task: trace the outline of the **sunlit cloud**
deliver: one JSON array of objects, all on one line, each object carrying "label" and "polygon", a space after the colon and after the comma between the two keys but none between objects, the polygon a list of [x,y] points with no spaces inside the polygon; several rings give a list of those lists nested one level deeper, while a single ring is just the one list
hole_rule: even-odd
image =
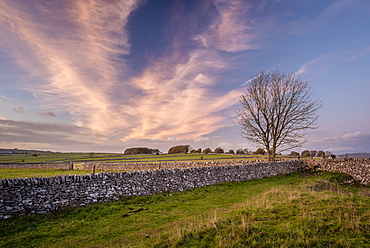
[{"label": "sunlit cloud", "polygon": [[[193,39],[198,41],[198,45],[188,49],[188,43],[177,37],[181,37],[181,30],[170,34],[174,37],[172,46],[177,48],[176,52],[166,54],[149,65],[142,74],[132,79],[133,84],[140,89],[143,95],[134,104],[136,113],[140,120],[136,120],[137,126],[133,127],[132,132],[124,139],[134,139],[148,137],[155,139],[164,139],[168,137],[185,138],[193,139],[212,132],[220,128],[236,124],[229,120],[232,112],[227,109],[236,105],[243,88],[236,89],[220,94],[215,90],[220,84],[219,74],[231,66],[220,52],[232,52],[250,49],[258,47],[252,41],[257,35],[246,26],[244,20],[249,7],[243,1],[215,1],[219,16],[213,18],[206,30],[194,35]],[[187,53],[180,52],[183,47],[187,47]],[[177,13],[176,21],[182,17]]]},{"label": "sunlit cloud", "polygon": [[322,60],[321,56],[320,58],[316,58],[306,63],[299,67],[299,68],[295,73],[295,75],[301,76],[300,75],[308,73],[311,69],[311,67],[317,64],[318,63]]},{"label": "sunlit cloud", "polygon": [[361,132],[357,131],[352,133],[347,133],[343,135],[344,140],[345,139],[349,139],[361,136]]},{"label": "sunlit cloud", "polygon": [[294,74],[298,76],[305,74],[319,74],[324,72],[329,69],[334,60],[343,59],[343,54],[342,54],[337,51],[333,51],[328,53],[327,53],[317,57],[300,66],[298,70]]},{"label": "sunlit cloud", "polygon": [[140,118],[139,126],[134,129],[130,138],[137,138],[152,137],[155,139],[173,136],[180,138],[198,136],[212,131],[215,127],[218,117],[212,114],[220,109],[215,109],[212,105],[215,101],[209,93],[208,87],[215,83],[213,77],[208,72],[225,67],[220,59],[204,51],[199,50],[192,53],[184,64],[173,63],[173,57],[164,58],[162,62],[157,62],[147,68],[141,76],[133,79],[136,86],[141,88],[143,95],[135,104],[137,113]]},{"label": "sunlit cloud", "polygon": [[[124,28],[130,13],[137,5],[137,1],[128,1],[113,3],[97,1],[68,1],[43,4],[38,2],[2,1],[0,7],[1,28],[6,30],[7,34],[6,45],[14,44],[10,54],[19,65],[40,81],[36,84],[23,86],[44,102],[45,106],[68,110],[73,116],[76,125],[87,127],[105,134],[118,125],[124,125],[125,120],[113,115],[110,111],[114,111],[109,94],[113,91],[119,75],[125,71],[125,64],[120,61],[120,56],[129,53],[128,35]],[[30,6],[37,11],[32,14],[29,10]]]},{"label": "sunlit cloud", "polygon": [[[227,109],[237,104],[242,88],[223,93],[215,91],[220,83],[218,75],[230,65],[219,52],[223,51],[232,52],[256,47],[251,41],[255,36],[242,21],[249,7],[241,1],[214,1],[219,15],[211,20],[206,31],[202,29],[196,36],[187,38],[191,40],[201,39],[201,43],[191,47],[182,38],[182,31],[174,29],[172,42],[173,50],[154,60],[149,57],[149,62],[139,75],[133,76],[128,59],[125,55],[130,55],[130,34],[126,29],[129,15],[140,6],[140,1],[123,1],[105,2],[90,0],[92,1],[76,1],[52,2],[44,4],[38,2],[4,1],[0,3],[1,28],[8,38],[2,43],[11,48],[9,54],[17,64],[29,73],[37,83],[23,85],[24,89],[28,90],[42,103],[43,108],[52,110],[37,113],[42,116],[55,117],[53,110],[70,112],[76,126],[87,128],[104,140],[110,135],[120,135],[122,141],[132,139],[165,139],[169,137],[195,139],[223,127],[236,124],[229,120],[232,112]],[[185,16],[175,16],[180,23],[186,21]],[[31,5],[35,12],[28,11]]]},{"label": "sunlit cloud", "polygon": [[249,12],[253,5],[244,1],[238,0],[233,1],[215,0],[215,4],[219,14],[212,25],[210,25],[207,31],[196,36],[195,39],[196,40],[205,47],[210,48],[214,48],[223,51],[230,52],[234,52],[257,48],[258,47],[257,43],[252,41],[257,37],[256,27],[252,25],[247,25],[248,16],[250,18]]}]

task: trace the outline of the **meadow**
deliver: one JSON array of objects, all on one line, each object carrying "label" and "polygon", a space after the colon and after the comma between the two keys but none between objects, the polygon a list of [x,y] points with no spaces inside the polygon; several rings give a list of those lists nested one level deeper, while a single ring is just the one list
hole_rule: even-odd
[{"label": "meadow", "polygon": [[254,159],[265,158],[264,156],[258,155],[242,155],[220,154],[171,154],[149,155],[128,155],[109,153],[42,153],[34,157],[33,154],[0,154],[0,163],[37,163],[60,162],[117,162],[121,163],[128,162],[146,162],[169,161],[187,161],[202,160],[207,161],[223,159],[229,160],[240,159]]},{"label": "meadow", "polygon": [[[86,175],[91,173],[91,171],[89,170],[74,170],[74,171],[58,169],[18,169],[12,168],[10,169],[0,168],[0,180],[5,178],[9,179],[26,178],[37,177],[35,178],[42,177],[51,177],[61,175]],[[98,170],[97,169],[96,173],[103,172]]]},{"label": "meadow", "polygon": [[370,187],[354,183],[348,184],[350,176],[343,174],[324,172],[301,172],[288,175],[244,182],[224,183],[182,192],[169,192],[151,196],[123,198],[119,201],[72,209],[67,209],[49,214],[34,216],[15,217],[0,222],[0,247],[370,247]]}]

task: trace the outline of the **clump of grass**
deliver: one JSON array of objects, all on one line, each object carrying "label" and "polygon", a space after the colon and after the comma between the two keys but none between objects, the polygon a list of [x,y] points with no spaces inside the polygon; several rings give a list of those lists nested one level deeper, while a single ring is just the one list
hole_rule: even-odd
[{"label": "clump of grass", "polygon": [[328,180],[321,180],[314,183],[314,184],[309,186],[310,189],[314,191],[319,192],[328,191],[336,193],[344,193],[345,189],[342,187],[337,183],[332,182]]}]

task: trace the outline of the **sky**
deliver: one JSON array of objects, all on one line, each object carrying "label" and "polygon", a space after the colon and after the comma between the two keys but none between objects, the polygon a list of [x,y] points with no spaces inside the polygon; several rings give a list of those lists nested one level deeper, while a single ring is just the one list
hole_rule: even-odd
[{"label": "sky", "polygon": [[176,145],[190,145],[193,149],[222,147],[226,150],[242,148],[253,150],[257,148],[242,137],[235,111],[240,108],[239,99],[248,86],[249,80],[263,71],[276,70],[287,73],[293,73],[309,83],[313,99],[320,99],[324,106],[319,110],[318,128],[306,132],[307,143],[295,150],[324,150],[338,154],[370,151],[370,0],[259,0],[10,0],[0,0],[0,148],[35,149],[68,152],[121,152],[130,147],[143,147],[156,148],[163,152]]}]

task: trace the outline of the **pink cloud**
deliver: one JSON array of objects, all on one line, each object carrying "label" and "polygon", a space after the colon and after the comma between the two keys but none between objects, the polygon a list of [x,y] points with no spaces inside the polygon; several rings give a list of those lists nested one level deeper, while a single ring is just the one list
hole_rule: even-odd
[{"label": "pink cloud", "polygon": [[124,64],[112,63],[112,59],[121,54],[128,54],[130,46],[128,42],[128,35],[124,28],[128,21],[127,19],[132,10],[136,8],[138,2],[133,0],[114,4],[98,1],[76,1],[60,4],[51,3],[46,5],[34,3],[30,3],[36,12],[30,12],[28,4],[14,1],[0,1],[0,27],[7,38],[1,41],[5,46],[11,48],[7,52],[12,56],[15,62],[33,76],[39,79],[39,84],[23,85],[26,89],[30,91],[47,105],[51,105],[70,112],[76,124],[102,132],[109,132],[116,126],[124,124],[126,119],[121,119],[110,113],[112,102],[111,104],[108,90],[117,82],[117,75],[126,69]]},{"label": "pink cloud", "polygon": [[215,0],[214,2],[218,11],[218,15],[215,19],[213,24],[203,33],[197,35],[194,39],[198,41],[202,46],[228,52],[236,52],[240,51],[260,48],[262,43],[257,41],[262,35],[264,30],[265,30],[271,26],[271,20],[262,20],[257,21],[256,17],[253,16],[253,13],[259,11],[258,9],[263,7],[263,3],[253,2],[248,2],[240,0],[227,1],[223,0]]},{"label": "pink cloud", "polygon": [[[101,139],[105,139],[110,135],[119,135],[123,140],[147,138],[154,139],[165,139],[170,137],[195,139],[223,127],[231,125],[230,114],[219,114],[237,103],[242,88],[225,93],[218,93],[215,89],[218,83],[218,74],[229,66],[223,57],[213,49],[195,47],[183,53],[180,48],[150,63],[139,75],[132,77],[129,65],[121,56],[130,54],[129,34],[126,28],[129,15],[140,5],[139,1],[125,1],[110,3],[99,1],[77,1],[45,4],[28,3],[5,0],[0,3],[0,27],[6,38],[0,42],[8,48],[7,52],[17,64],[31,75],[36,83],[22,86],[28,90],[40,101],[43,108],[56,109],[70,113],[75,125],[93,130]],[[241,0],[230,3],[217,3],[221,14],[203,35],[212,46],[223,51],[238,51],[253,47],[246,26],[238,22],[248,8],[243,7]],[[181,47],[182,39],[174,39],[173,47]],[[38,113],[44,116],[56,116],[53,112]],[[28,4],[32,4],[35,12],[30,12]]]}]

